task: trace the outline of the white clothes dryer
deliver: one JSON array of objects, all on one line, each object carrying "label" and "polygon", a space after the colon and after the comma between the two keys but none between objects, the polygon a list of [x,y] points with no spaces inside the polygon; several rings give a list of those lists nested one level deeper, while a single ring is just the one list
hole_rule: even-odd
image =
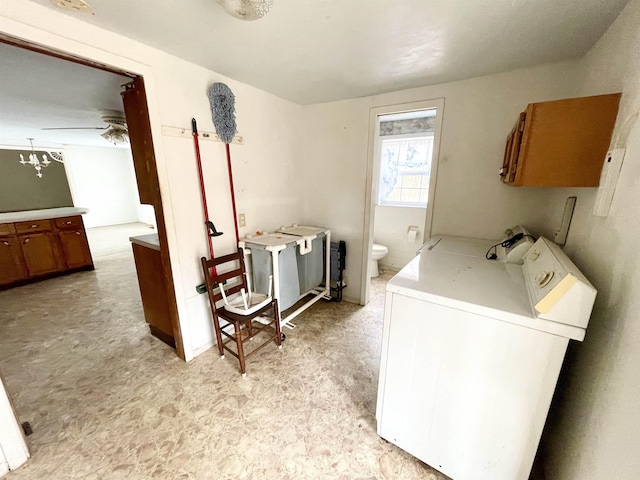
[{"label": "white clothes dryer", "polygon": [[455,237],[439,237],[425,244],[418,255],[387,284],[376,418],[379,435],[456,480],[528,480],[569,339],[583,340],[595,296],[595,289],[556,245],[541,237],[524,256],[524,266],[485,259],[486,250],[496,242]]}]

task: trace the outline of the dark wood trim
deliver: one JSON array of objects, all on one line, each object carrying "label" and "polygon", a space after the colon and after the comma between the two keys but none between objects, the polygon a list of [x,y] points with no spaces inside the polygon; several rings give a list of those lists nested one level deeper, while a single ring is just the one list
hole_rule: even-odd
[{"label": "dark wood trim", "polygon": [[64,52],[44,45],[26,41],[16,37],[10,36],[0,32],[0,43],[6,44],[25,49],[34,52],[43,54],[82,65],[98,69],[119,75],[135,78],[136,74],[113,67],[106,64]]},{"label": "dark wood trim", "polygon": [[164,280],[169,287],[167,292],[169,312],[175,341],[176,353],[181,359],[185,360],[184,347],[178,314],[165,222],[153,142],[143,77],[137,76],[129,83],[125,85],[125,89],[122,93],[126,120],[129,127],[129,134],[136,178],[141,202],[150,204],[154,207],[159,240]]},{"label": "dark wood trim", "polygon": [[176,344],[174,338],[152,325],[148,324],[151,334],[168,345],[172,348],[176,349]]}]

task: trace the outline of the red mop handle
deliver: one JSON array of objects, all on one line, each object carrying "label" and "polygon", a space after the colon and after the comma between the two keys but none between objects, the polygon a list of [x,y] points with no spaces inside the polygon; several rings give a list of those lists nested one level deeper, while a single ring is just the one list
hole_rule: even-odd
[{"label": "red mop handle", "polygon": [[214,253],[212,239],[208,231],[208,227],[206,227],[206,223],[209,219],[208,211],[206,194],[203,175],[201,157],[198,137],[197,126],[195,118],[192,118],[192,132],[193,136],[197,162],[201,194],[204,213],[205,225],[205,231],[207,235],[210,257],[212,260],[214,257]]},{"label": "red mop handle", "polygon": [[239,243],[238,217],[237,215],[234,188],[234,184],[233,180],[231,160],[229,144],[225,144],[226,149],[227,163],[228,168],[229,182],[232,204],[232,208],[233,212],[235,233],[236,239],[236,243]]}]

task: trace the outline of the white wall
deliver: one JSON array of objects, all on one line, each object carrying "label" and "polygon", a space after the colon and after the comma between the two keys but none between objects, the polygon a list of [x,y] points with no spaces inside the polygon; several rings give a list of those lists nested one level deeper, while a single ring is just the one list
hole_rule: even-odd
[{"label": "white wall", "polygon": [[[376,205],[374,217],[374,242],[386,246],[389,250],[389,254],[378,263],[384,267],[394,270],[399,270],[415,257],[417,249],[424,243],[423,238],[426,213],[426,208],[389,206]],[[418,227],[418,233],[414,242],[409,242],[407,238],[408,228],[413,225]]]},{"label": "white wall", "polygon": [[638,372],[640,362],[640,259],[638,252],[640,241],[640,122],[636,116],[640,107],[640,0],[632,0],[611,27],[584,59],[582,94],[589,95],[622,91],[623,95],[613,138],[620,136],[619,145],[626,148],[626,154],[610,215],[605,218],[591,216],[596,189],[576,189],[554,192],[559,204],[568,193],[577,194],[580,209],[572,224],[566,251],[596,287],[598,295],[584,343],[575,345],[565,364],[563,384],[559,387],[543,444],[548,480],[590,480],[603,479],[630,480],[640,478],[640,379]]},{"label": "white wall", "polygon": [[89,213],[82,216],[86,228],[129,223],[141,221],[139,210],[141,206],[139,199],[130,149],[124,148],[73,146],[65,146],[65,168],[75,207],[89,208]]},{"label": "white wall", "polygon": [[575,83],[578,62],[563,62],[439,85],[344,101],[305,107],[303,154],[299,157],[304,168],[300,183],[305,184],[304,209],[304,222],[332,227],[332,238],[347,241],[346,275],[349,280],[345,298],[359,299],[360,292],[367,169],[369,108],[441,98],[445,100],[432,232],[484,238],[501,238],[505,228],[517,224],[525,224],[533,233],[551,235],[561,220],[548,217],[550,190],[542,188],[515,188],[502,185],[497,174],[502,162],[506,137],[520,113],[528,103],[570,97],[576,93]]},{"label": "white wall", "polygon": [[15,470],[29,459],[29,453],[23,436],[21,427],[16,417],[8,394],[5,388],[2,376],[0,374],[0,476],[6,473],[6,469]]},{"label": "white wall", "polygon": [[[149,111],[176,292],[178,309],[187,360],[211,346],[213,341],[210,316],[205,296],[196,294],[195,287],[203,282],[198,258],[208,254],[192,138],[162,137],[162,125],[190,128],[191,117],[196,117],[201,131],[214,131],[206,91],[211,82],[221,81],[228,84],[236,96],[236,114],[239,132],[245,139],[245,146],[231,146],[238,207],[238,212],[247,214],[247,226],[241,234],[259,230],[270,230],[288,223],[300,223],[301,211],[298,192],[299,130],[301,107],[254,88],[116,34],[111,33],[28,1],[0,3],[0,31],[143,75],[148,98]],[[211,218],[225,235],[216,239],[214,245],[217,254],[231,252],[235,247],[224,148],[220,143],[202,142],[202,152]]]}]

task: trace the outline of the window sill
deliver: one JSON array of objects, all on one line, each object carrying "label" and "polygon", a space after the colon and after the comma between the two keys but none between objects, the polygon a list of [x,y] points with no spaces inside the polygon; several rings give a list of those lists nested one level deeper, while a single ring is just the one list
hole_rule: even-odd
[{"label": "window sill", "polygon": [[393,203],[378,203],[374,206],[379,207],[406,208],[427,209],[427,205],[426,204],[422,205],[413,204]]}]

